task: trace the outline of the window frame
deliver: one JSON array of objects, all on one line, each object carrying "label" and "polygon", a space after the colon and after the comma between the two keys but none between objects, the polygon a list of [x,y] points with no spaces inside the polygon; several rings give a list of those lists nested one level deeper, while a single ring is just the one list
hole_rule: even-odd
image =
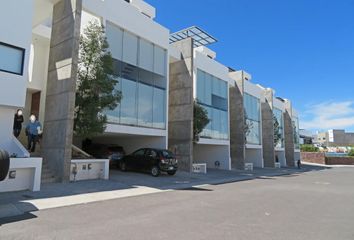
[{"label": "window frame", "polygon": [[23,76],[24,70],[24,65],[26,49],[13,45],[3,42],[0,41],[0,45],[14,49],[19,50],[22,52],[21,67],[21,71],[20,73],[7,70],[0,68],[0,72],[2,72],[9,73],[21,76]]}]

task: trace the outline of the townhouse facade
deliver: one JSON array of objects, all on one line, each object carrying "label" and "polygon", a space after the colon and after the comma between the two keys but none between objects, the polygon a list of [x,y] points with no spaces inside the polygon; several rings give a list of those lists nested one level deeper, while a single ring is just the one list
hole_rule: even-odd
[{"label": "townhouse facade", "polygon": [[[0,127],[0,147],[19,157],[30,157],[29,153],[12,134],[13,115],[17,109],[23,109],[25,122],[31,113],[35,113],[43,124],[44,132],[41,147],[41,156],[43,160],[57,176],[58,181],[69,181],[72,162],[72,145],[75,140],[73,130],[76,84],[76,76],[78,65],[80,36],[90,21],[96,21],[104,26],[107,39],[114,63],[114,76],[118,81],[116,88],[122,92],[122,100],[116,109],[105,112],[107,116],[108,122],[105,132],[91,140],[96,143],[121,145],[129,153],[141,147],[168,148],[178,156],[180,168],[192,172],[193,164],[204,163],[209,168],[229,170],[234,169],[244,169],[247,164],[256,167],[275,167],[277,162],[283,167],[292,166],[299,157],[298,116],[290,101],[276,97],[273,90],[256,84],[251,81],[251,75],[242,70],[237,71],[216,61],[216,53],[207,47],[218,40],[197,26],[191,27],[171,34],[169,30],[155,21],[156,12],[155,8],[141,0],[35,0],[26,2],[27,6],[21,9],[21,19],[12,13],[20,11],[15,7],[23,1],[13,0],[4,2],[1,11],[1,18],[12,20],[17,27],[15,31],[2,20],[0,26],[1,31],[9,34],[0,35],[0,83],[7,88],[0,88],[0,119],[3,124]],[[206,110],[210,121],[197,140],[193,139],[193,109],[195,102]],[[274,143],[274,120],[281,137]]]}]

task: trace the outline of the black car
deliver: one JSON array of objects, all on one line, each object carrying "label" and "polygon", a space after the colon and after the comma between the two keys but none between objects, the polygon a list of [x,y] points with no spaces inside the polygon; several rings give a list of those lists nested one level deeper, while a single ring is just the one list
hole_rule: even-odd
[{"label": "black car", "polygon": [[160,175],[161,172],[166,172],[170,175],[174,175],[178,168],[178,161],[172,152],[167,150],[148,148],[139,149],[131,154],[124,156],[120,163],[120,167],[122,171],[133,170],[146,171],[150,172],[152,176],[156,177]]}]

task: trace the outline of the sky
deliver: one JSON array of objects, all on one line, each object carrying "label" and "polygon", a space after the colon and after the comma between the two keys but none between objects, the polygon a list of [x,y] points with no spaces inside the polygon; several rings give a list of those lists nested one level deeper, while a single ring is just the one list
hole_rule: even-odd
[{"label": "sky", "polygon": [[217,61],[238,70],[244,70],[252,75],[252,82],[276,89],[276,95],[291,100],[295,109],[300,113],[300,128],[304,128],[312,131],[332,129],[345,129],[349,131],[354,131],[354,0],[205,0],[145,0],[157,9],[157,22],[174,32],[190,26],[197,25],[218,39],[218,42],[208,46],[217,53]]}]

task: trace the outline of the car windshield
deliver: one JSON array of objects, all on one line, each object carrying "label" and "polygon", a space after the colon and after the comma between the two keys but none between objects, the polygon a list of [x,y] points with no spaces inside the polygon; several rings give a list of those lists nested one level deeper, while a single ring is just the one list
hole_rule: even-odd
[{"label": "car windshield", "polygon": [[162,156],[166,158],[174,158],[174,154],[172,152],[165,150],[162,151]]}]

